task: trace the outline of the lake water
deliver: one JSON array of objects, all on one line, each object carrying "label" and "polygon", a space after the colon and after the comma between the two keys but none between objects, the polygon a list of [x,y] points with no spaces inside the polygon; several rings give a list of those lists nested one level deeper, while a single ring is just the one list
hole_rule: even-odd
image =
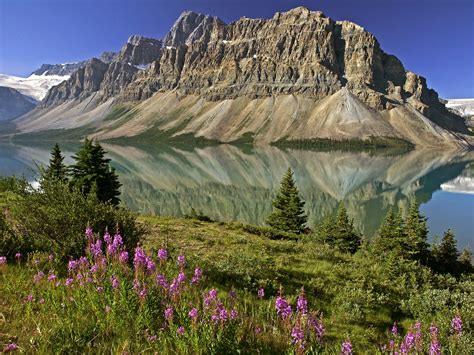
[{"label": "lake water", "polygon": [[[293,169],[301,195],[305,200],[310,226],[314,225],[326,214],[336,210],[339,201],[343,200],[357,227],[368,236],[373,236],[380,225],[390,205],[407,209],[411,198],[416,198],[421,204],[421,210],[428,218],[431,238],[451,228],[455,231],[460,249],[466,246],[474,247],[474,152],[455,152],[432,150],[417,150],[401,155],[373,154],[356,152],[325,152],[294,150],[281,150],[275,147],[241,147],[225,145],[198,148],[188,147],[153,147],[145,145],[128,146],[104,144],[122,183],[122,200],[125,205],[136,211],[148,214],[182,216],[193,208],[217,220],[224,221],[234,220],[263,225],[265,218],[271,211],[271,200],[285,171],[290,165]],[[50,144],[29,145],[9,144],[0,144],[0,175],[24,175],[32,182],[35,177],[35,164],[48,164]],[[69,163],[77,145],[71,144],[62,147]]]}]

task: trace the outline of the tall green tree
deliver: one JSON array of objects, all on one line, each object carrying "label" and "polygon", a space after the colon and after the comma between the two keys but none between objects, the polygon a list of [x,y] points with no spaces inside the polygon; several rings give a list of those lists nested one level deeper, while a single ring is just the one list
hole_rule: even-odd
[{"label": "tall green tree", "polygon": [[474,272],[474,268],[472,262],[472,260],[473,256],[471,251],[467,248],[465,248],[459,257],[458,262],[459,260],[460,272],[463,273],[472,273]]},{"label": "tall green tree", "polygon": [[404,254],[404,243],[403,222],[402,211],[395,215],[392,207],[389,207],[388,211],[382,224],[374,240],[373,245],[374,250],[376,253],[395,252],[402,255]]},{"label": "tall green tree", "polygon": [[300,198],[298,189],[294,179],[294,174],[291,168],[289,168],[282,179],[278,193],[272,203],[273,207],[273,211],[267,218],[267,224],[274,228],[289,232],[300,234],[304,231],[307,221],[307,217],[304,210],[304,201]]},{"label": "tall green tree", "polygon": [[345,206],[342,201],[340,204],[334,220],[334,224],[332,230],[331,237],[333,244],[343,251],[354,253],[357,251],[361,244],[361,238],[360,234],[356,231],[353,224],[353,220],[349,218]]},{"label": "tall green tree", "polygon": [[117,206],[120,202],[120,183],[114,168],[110,167],[110,159],[105,157],[106,152],[100,144],[86,138],[82,146],[74,157],[75,163],[71,167],[71,185],[79,189],[84,195],[91,193],[95,193],[100,202],[107,202]]},{"label": "tall green tree", "polygon": [[405,222],[405,226],[404,230],[406,235],[406,249],[411,258],[426,263],[429,254],[427,241],[428,233],[427,218],[420,213],[419,206],[416,200],[412,200]]},{"label": "tall green tree", "polygon": [[57,142],[53,147],[51,151],[51,156],[48,167],[46,168],[42,174],[42,180],[66,182],[68,178],[68,170],[64,162],[64,157],[62,154],[60,147]]}]

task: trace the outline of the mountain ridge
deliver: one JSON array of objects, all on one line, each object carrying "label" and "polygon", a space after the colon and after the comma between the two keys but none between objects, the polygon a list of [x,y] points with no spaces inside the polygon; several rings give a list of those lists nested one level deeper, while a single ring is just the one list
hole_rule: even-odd
[{"label": "mountain ridge", "polygon": [[[365,138],[371,134],[407,138],[417,144],[470,146],[473,135],[458,116],[448,111],[440,101],[436,92],[428,87],[425,78],[406,70],[397,58],[384,52],[375,37],[360,26],[348,21],[334,21],[320,12],[301,7],[277,14],[269,19],[254,19],[242,18],[227,25],[217,17],[184,11],[162,41],[149,39],[125,44],[120,53],[131,53],[132,57],[120,58],[120,54],[109,63],[98,60],[90,61],[67,80],[49,91],[39,108],[17,121],[20,131],[44,130],[42,116],[51,116],[50,112],[64,104],[74,102],[78,105],[92,97],[96,105],[87,107],[91,111],[103,104],[124,105],[138,107],[135,111],[148,112],[148,116],[137,113],[137,125],[146,120],[145,130],[154,127],[160,130],[180,126],[176,133],[223,141],[238,140],[244,135],[253,134],[257,141],[268,143],[279,139],[346,138]],[[338,92],[350,92],[352,105],[361,109],[365,106],[374,111],[373,127],[387,127],[381,131],[354,129],[337,118],[323,133],[314,128],[319,124],[309,111],[317,106],[320,101],[333,96],[348,99]],[[229,117],[219,119],[219,114],[210,115],[201,108],[234,106],[245,101],[247,109],[262,102],[280,101],[289,95],[299,102],[304,102],[307,107],[299,107],[304,113],[285,120],[275,114],[265,117],[238,119],[238,113],[228,109]],[[97,117],[93,124],[98,139],[115,135],[128,135],[127,121],[103,124],[104,117]],[[185,106],[194,96],[201,100],[199,106],[193,105],[190,112]],[[188,119],[170,120],[170,116],[176,116],[176,108]],[[422,139],[417,139],[413,126],[422,130]],[[263,129],[274,131],[272,135],[258,134]],[[155,99],[156,95],[170,98],[169,102]],[[167,109],[154,107],[158,102]],[[68,123],[63,121],[62,126],[68,129]],[[349,107],[341,111],[348,115]],[[281,113],[288,116],[288,109]],[[125,49],[132,44],[133,50]],[[78,116],[70,117],[77,122]],[[308,122],[318,123],[312,126]]]}]

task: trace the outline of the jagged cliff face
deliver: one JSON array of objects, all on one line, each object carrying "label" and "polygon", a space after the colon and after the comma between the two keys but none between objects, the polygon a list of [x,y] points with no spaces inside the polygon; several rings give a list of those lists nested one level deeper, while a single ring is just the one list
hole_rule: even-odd
[{"label": "jagged cliff face", "polygon": [[[116,102],[138,102],[149,99],[157,93],[174,92],[179,102],[168,103],[168,112],[160,107],[161,117],[141,117],[143,129],[149,129],[155,123],[176,115],[170,111],[177,109],[187,118],[186,126],[181,132],[226,141],[236,140],[249,133],[267,142],[285,138],[305,139],[317,137],[352,138],[365,138],[369,135],[386,135],[404,139],[407,135],[416,136],[412,130],[417,120],[426,126],[426,140],[466,140],[460,135],[470,135],[464,123],[446,110],[435,91],[428,88],[425,79],[406,70],[396,57],[385,53],[374,36],[358,25],[347,21],[335,21],[319,13],[300,7],[284,13],[277,13],[272,19],[253,19],[243,18],[228,25],[218,18],[190,12],[182,14],[163,41],[132,36],[116,57],[109,63],[98,60],[90,61],[66,82],[52,89],[40,105],[44,110],[74,99],[83,99],[92,95],[98,103],[114,98]],[[231,117],[210,120],[203,108],[212,109],[212,102],[231,103],[252,115],[251,108],[263,104],[272,114],[258,122],[258,113],[253,121],[244,117],[234,120],[240,128],[230,125]],[[323,134],[313,129],[315,103],[334,96],[333,104],[318,110],[319,114],[341,111],[341,115],[324,123],[318,122],[316,126],[324,126]],[[294,116],[275,103],[279,101],[297,101],[297,116],[282,123],[281,114]],[[182,97],[195,97],[204,100],[191,108],[180,106]],[[376,128],[367,130],[356,129],[355,124],[363,121],[365,126]],[[277,127],[271,135],[261,133],[273,125]],[[183,118],[167,126],[183,127]],[[330,126],[341,122],[351,124],[348,128]],[[407,114],[411,125],[408,129],[402,121]],[[369,112],[367,120],[356,115],[361,112]],[[112,136],[128,135],[115,130]],[[104,126],[100,134],[110,137]],[[340,119],[354,114],[353,120]],[[231,110],[227,110],[227,115],[237,115]],[[223,137],[221,132],[234,132]],[[196,118],[193,123],[188,122],[190,118]],[[154,111],[150,105],[146,111]],[[382,127],[381,132],[377,134],[378,127]],[[331,130],[338,133],[333,137]],[[160,130],[167,128],[159,125]]]}]

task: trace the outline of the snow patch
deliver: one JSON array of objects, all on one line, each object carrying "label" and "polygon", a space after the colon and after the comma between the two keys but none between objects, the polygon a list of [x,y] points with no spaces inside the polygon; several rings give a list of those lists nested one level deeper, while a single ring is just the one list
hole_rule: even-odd
[{"label": "snow patch", "polygon": [[45,75],[45,73],[41,75],[33,74],[27,78],[12,76],[4,74],[0,74],[0,86],[3,86],[13,88],[17,90],[21,93],[36,100],[36,101],[40,101],[45,97],[47,93],[50,88],[59,84],[68,79],[71,76],[67,75],[62,76],[60,75]]},{"label": "snow patch", "polygon": [[446,107],[451,109],[455,111],[460,115],[464,117],[467,117],[474,116],[474,99],[449,99],[451,100],[447,100]]}]

